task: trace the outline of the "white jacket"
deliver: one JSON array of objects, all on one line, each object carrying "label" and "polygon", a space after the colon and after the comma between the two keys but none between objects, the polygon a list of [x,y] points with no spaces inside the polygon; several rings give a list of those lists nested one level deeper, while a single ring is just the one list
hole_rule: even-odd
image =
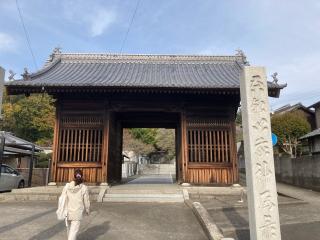
[{"label": "white jacket", "polygon": [[74,181],[71,182],[66,184],[66,185],[63,190],[62,194],[66,194],[66,198],[67,218],[69,220],[82,220],[84,211],[88,212],[89,214],[90,208],[90,204],[88,188],[83,184],[77,185],[76,186]]}]

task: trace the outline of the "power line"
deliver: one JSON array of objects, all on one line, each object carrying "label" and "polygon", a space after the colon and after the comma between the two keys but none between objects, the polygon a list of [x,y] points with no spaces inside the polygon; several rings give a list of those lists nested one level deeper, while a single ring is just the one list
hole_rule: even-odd
[{"label": "power line", "polygon": [[126,41],[131,27],[137,11],[141,0],[137,0],[136,6],[134,12],[132,16],[131,21],[129,25],[124,38],[120,49],[120,53],[122,53],[124,45]]},{"label": "power line", "polygon": [[20,19],[25,35],[27,44],[30,52],[32,56],[33,62],[36,69],[38,69],[37,63],[35,57],[35,56],[32,49],[30,40],[29,35],[27,31],[26,27],[24,23],[23,17],[18,3],[18,0],[16,0],[16,5],[19,15]]}]

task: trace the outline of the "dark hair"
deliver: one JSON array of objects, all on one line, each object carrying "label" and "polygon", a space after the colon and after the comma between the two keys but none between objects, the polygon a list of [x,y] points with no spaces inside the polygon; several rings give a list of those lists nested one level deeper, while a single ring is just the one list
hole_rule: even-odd
[{"label": "dark hair", "polygon": [[79,184],[83,183],[83,174],[82,170],[78,169],[77,168],[74,172],[74,180],[76,184],[77,185],[81,185]]}]

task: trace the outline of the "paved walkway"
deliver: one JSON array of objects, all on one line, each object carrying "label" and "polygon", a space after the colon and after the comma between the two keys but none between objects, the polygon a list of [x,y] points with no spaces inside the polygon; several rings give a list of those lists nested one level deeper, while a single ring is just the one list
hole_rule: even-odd
[{"label": "paved walkway", "polygon": [[[196,240],[203,240],[207,239],[200,225],[190,209],[184,204],[147,204],[104,203],[102,204],[93,204],[92,209],[92,214],[84,219],[81,226],[81,232],[77,240],[93,239],[124,240],[138,239],[145,240],[159,239]],[[28,239],[33,240],[45,240],[49,239],[62,240],[66,240],[66,230],[63,222],[56,220],[55,210],[57,204],[54,202],[26,202],[24,203],[0,203],[0,239],[3,240],[24,240]]]},{"label": "paved walkway", "polygon": [[285,195],[290,196],[294,198],[303,200],[309,203],[319,205],[320,203],[320,192],[313,191],[308,189],[298,187],[282,183],[277,183],[277,188],[278,192]]},{"label": "paved walkway", "polygon": [[[279,183],[277,186],[278,192],[281,194],[278,196],[282,238],[282,240],[320,239],[320,193],[301,188]],[[239,196],[217,196],[213,199],[193,199],[200,201],[208,211],[214,221],[222,230],[225,236],[232,237],[238,240],[246,240],[250,239],[249,234],[249,227],[247,202],[239,203]]]},{"label": "paved walkway", "polygon": [[174,183],[173,178],[171,174],[152,174],[148,175],[142,175],[137,177],[132,180],[127,182],[126,184],[172,184]]}]

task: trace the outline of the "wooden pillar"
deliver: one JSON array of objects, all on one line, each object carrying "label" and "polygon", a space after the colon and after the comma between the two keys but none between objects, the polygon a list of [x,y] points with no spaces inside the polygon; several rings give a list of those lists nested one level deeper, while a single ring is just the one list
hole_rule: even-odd
[{"label": "wooden pillar", "polygon": [[122,153],[123,135],[122,126],[121,122],[117,121],[116,122],[116,159],[114,159],[116,162],[116,172],[117,170],[116,180],[117,182],[121,182],[122,176],[122,164],[123,158]]},{"label": "wooden pillar", "polygon": [[103,183],[107,183],[108,181],[108,172],[109,146],[109,137],[110,119],[110,111],[107,109],[105,109],[104,114],[103,120],[104,124],[103,133],[103,138],[102,157],[102,181]]},{"label": "wooden pillar", "polygon": [[175,130],[175,142],[176,160],[176,181],[179,183],[183,182],[182,181],[182,176],[181,178],[182,172],[182,161],[181,153],[182,155],[181,147],[182,149],[181,142],[181,131],[180,122],[177,126],[177,127]]},{"label": "wooden pillar", "polygon": [[107,159],[108,182],[117,182],[119,177],[119,172],[118,163],[119,159],[118,152],[118,148],[117,150],[118,144],[119,134],[117,130],[117,125],[115,117],[115,112],[111,111],[110,111],[109,116],[109,127],[108,139],[109,137],[108,146],[108,161]]},{"label": "wooden pillar", "polygon": [[230,147],[230,151],[232,159],[232,172],[233,170],[232,179],[233,183],[237,183],[238,181],[238,172],[237,155],[236,138],[236,125],[234,120],[232,121],[231,122],[231,136]]},{"label": "wooden pillar", "polygon": [[60,103],[57,99],[56,106],[56,110],[55,123],[54,130],[53,147],[53,151],[51,165],[51,181],[54,182],[55,182],[57,178],[56,173],[57,168],[57,164],[59,160],[59,141],[60,123],[60,112],[61,110]]},{"label": "wooden pillar", "polygon": [[183,182],[186,182],[187,180],[188,159],[188,154],[187,133],[187,129],[186,116],[185,112],[182,112],[181,115],[181,149],[182,155],[181,153],[182,159],[182,178]]}]

